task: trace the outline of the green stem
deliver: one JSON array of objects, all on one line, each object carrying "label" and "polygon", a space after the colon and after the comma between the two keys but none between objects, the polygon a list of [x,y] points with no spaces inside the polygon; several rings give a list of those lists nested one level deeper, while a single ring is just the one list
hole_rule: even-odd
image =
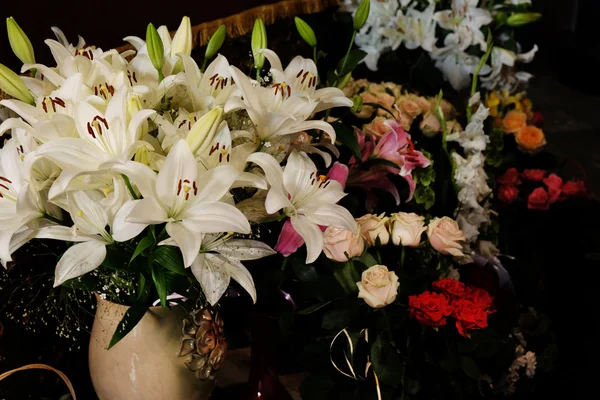
[{"label": "green stem", "polygon": [[284,257],[281,268],[281,271],[285,271],[286,268],[288,263],[289,257]]},{"label": "green stem", "polygon": [[206,68],[208,59],[205,57],[201,67],[201,72],[204,73]]},{"label": "green stem", "polygon": [[[345,56],[343,60],[342,66],[340,71],[337,72],[341,74],[345,69],[345,65],[346,66],[349,54],[353,46],[355,38],[357,32],[355,29],[353,32],[352,38],[351,40]],[[334,87],[337,87],[338,81],[341,76],[338,76],[338,78],[335,83]]]},{"label": "green stem", "polygon": [[376,256],[377,263],[381,265],[382,264],[380,250],[377,248],[375,248],[375,258]]},{"label": "green stem", "polygon": [[313,58],[316,66],[317,62],[317,50],[315,45],[313,48]]},{"label": "green stem", "polygon": [[164,79],[164,75],[162,71],[161,70],[157,70],[158,74],[159,82],[162,82]]},{"label": "green stem", "polygon": [[44,218],[56,223],[60,225],[64,225],[64,221],[62,221],[46,213],[45,213],[43,217]]},{"label": "green stem", "polygon": [[139,199],[139,197],[136,193],[129,179],[125,174],[121,174],[122,177],[131,195],[135,200]]},{"label": "green stem", "polygon": [[400,268],[402,269],[404,268],[405,260],[405,248],[403,245],[401,248],[401,249]]}]

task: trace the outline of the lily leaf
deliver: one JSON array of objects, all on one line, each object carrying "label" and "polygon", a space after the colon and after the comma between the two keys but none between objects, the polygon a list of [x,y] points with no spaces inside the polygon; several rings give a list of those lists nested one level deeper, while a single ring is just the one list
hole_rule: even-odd
[{"label": "lily leaf", "polygon": [[336,132],[337,140],[345,146],[351,150],[355,158],[360,162],[362,159],[361,151],[359,146],[358,141],[353,131],[345,125],[339,122],[335,122],[331,124]]},{"label": "lily leaf", "polygon": [[141,239],[136,248],[132,256],[131,255],[130,263],[141,254],[146,250],[152,246],[153,246],[155,242],[153,238],[149,235]]},{"label": "lily leaf", "polygon": [[469,357],[465,356],[463,356],[461,360],[461,364],[462,368],[465,373],[465,374],[474,379],[478,379],[480,377],[480,373],[479,369],[473,359]]},{"label": "lily leaf", "polygon": [[355,49],[350,52],[346,58],[341,60],[336,69],[336,74],[340,77],[344,76],[353,71],[356,67],[367,55],[367,53],[359,49]]},{"label": "lily leaf", "polygon": [[119,323],[112,337],[109,345],[107,350],[111,349],[115,345],[131,331],[138,323],[143,317],[147,310],[147,306],[139,304],[135,304],[128,309]]},{"label": "lily leaf", "polygon": [[183,265],[183,260],[182,256],[180,252],[176,247],[168,246],[159,246],[153,251],[152,256],[154,261],[166,269],[174,273],[181,275],[187,275],[186,271]]},{"label": "lily leaf", "polygon": [[297,314],[302,315],[307,315],[315,312],[325,307],[331,303],[332,302],[331,300],[320,303],[318,303],[309,307],[303,309],[297,312]]},{"label": "lily leaf", "polygon": [[163,270],[161,266],[155,263],[151,263],[151,268],[152,278],[156,287],[162,307],[167,307],[167,302],[166,298],[167,294],[167,288],[165,275]]}]

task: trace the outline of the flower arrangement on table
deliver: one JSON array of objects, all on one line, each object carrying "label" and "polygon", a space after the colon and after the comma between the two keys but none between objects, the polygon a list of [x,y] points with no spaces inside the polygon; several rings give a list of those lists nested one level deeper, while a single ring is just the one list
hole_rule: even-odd
[{"label": "flower arrangement on table", "polygon": [[[0,102],[15,115],[1,123],[0,134],[11,133],[0,151],[0,258],[5,268],[28,241],[49,239],[72,244],[57,261],[54,285],[94,292],[131,307],[115,332],[111,346],[129,333],[156,299],[164,308],[182,298],[195,307],[214,306],[228,297],[232,279],[256,301],[258,295],[252,275],[242,262],[283,255],[278,284],[270,288],[299,310],[295,318],[314,317],[326,332],[327,345],[313,332],[307,336],[320,350],[318,359],[330,357],[337,371],[355,380],[367,393],[438,394],[457,386],[471,393],[479,391],[482,368],[495,381],[505,378],[511,364],[495,363],[494,353],[479,351],[491,343],[498,354],[512,353],[516,342],[487,328],[498,308],[490,289],[462,283],[456,266],[475,262],[480,266],[497,263],[498,250],[486,238],[492,215],[484,152],[489,141],[484,124],[489,112],[474,88],[463,118],[442,96],[427,98],[407,93],[393,83],[376,84],[351,79],[352,72],[366,54],[351,47],[333,71],[320,75],[316,36],[308,24],[296,17],[297,32],[313,48],[313,59],[296,56],[285,68],[276,53],[268,49],[265,25],[257,19],[251,39],[254,65],[243,72],[218,53],[225,38],[224,26],[214,33],[200,65],[191,57],[192,41],[190,22],[186,16],[172,39],[166,27],[147,26],[146,38],[126,37],[135,50],[107,51],[80,42],[73,46],[56,27],[57,40],[46,40],[57,66],[37,64],[29,40],[13,21],[10,31],[12,48],[23,62],[23,77],[0,65],[0,86],[11,98]],[[362,1],[353,19],[355,34],[366,26],[370,1]],[[311,391],[311,377],[303,390],[308,398],[339,390],[328,384]],[[429,374],[446,377],[434,386],[418,383]],[[278,232],[277,242],[261,239],[264,232]],[[483,47],[482,35],[469,39]],[[464,31],[457,26],[448,42]]]}]

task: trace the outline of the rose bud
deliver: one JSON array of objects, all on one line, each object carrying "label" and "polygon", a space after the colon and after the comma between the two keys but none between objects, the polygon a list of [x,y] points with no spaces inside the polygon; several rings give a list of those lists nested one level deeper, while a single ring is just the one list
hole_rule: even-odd
[{"label": "rose bud", "polygon": [[421,236],[427,229],[424,222],[425,218],[414,213],[408,213],[400,212],[391,215],[390,219],[391,223],[391,234],[392,240],[395,245],[400,245],[408,247],[417,247],[421,242]]},{"label": "rose bud", "polygon": [[432,247],[442,254],[447,255],[460,256],[464,256],[461,250],[463,246],[459,243],[466,239],[464,234],[460,229],[456,221],[448,217],[444,217],[440,218],[435,218],[430,222],[427,230],[427,234]]},{"label": "rose bud", "polygon": [[355,220],[359,225],[361,235],[369,246],[373,246],[377,244],[377,238],[379,238],[379,244],[386,245],[389,241],[390,236],[386,226],[387,218],[382,215],[378,216],[371,214],[367,214]]},{"label": "rose bud", "polygon": [[375,265],[366,270],[362,274],[361,281],[357,283],[359,291],[358,298],[364,299],[367,304],[374,308],[380,308],[392,303],[396,298],[399,286],[398,276],[393,272],[388,271],[388,267],[381,265]]},{"label": "rose bud", "polygon": [[354,234],[348,230],[329,226],[324,233],[324,253],[329,259],[340,262],[346,262],[349,258],[361,256],[365,247],[365,243],[363,238],[360,233]]}]

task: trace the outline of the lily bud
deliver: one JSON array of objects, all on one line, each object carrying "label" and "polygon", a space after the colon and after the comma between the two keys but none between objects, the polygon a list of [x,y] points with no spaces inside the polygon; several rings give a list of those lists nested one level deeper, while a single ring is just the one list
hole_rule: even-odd
[{"label": "lily bud", "polygon": [[34,100],[29,90],[26,86],[22,79],[13,71],[2,64],[0,64],[0,90],[5,92],[12,97],[22,101],[29,104],[34,104]]},{"label": "lily bud", "polygon": [[363,27],[367,20],[370,10],[370,0],[362,0],[356,11],[354,18],[354,22],[353,26],[355,31],[359,31]]},{"label": "lily bud", "polygon": [[10,45],[15,55],[25,64],[35,64],[35,60],[34,51],[30,40],[14,19],[13,17],[9,17],[6,21],[8,34]]},{"label": "lily bud", "polygon": [[217,30],[212,36],[206,48],[205,55],[205,59],[212,59],[220,49],[223,44],[227,34],[227,30],[225,25],[221,25]]},{"label": "lily bud", "polygon": [[312,47],[315,47],[317,44],[317,40],[313,30],[305,21],[298,17],[295,17],[294,19],[297,30],[300,35],[305,42]]},{"label": "lily bud", "polygon": [[266,29],[264,23],[261,18],[255,21],[254,27],[252,33],[251,43],[251,47],[254,59],[255,66],[259,71],[263,67],[265,58],[263,54],[259,53],[259,50],[265,49],[267,46],[267,40]]},{"label": "lily bud", "polygon": [[[129,121],[131,121],[137,113],[143,109],[142,103],[140,99],[137,95],[130,95],[127,102],[127,116]],[[140,125],[139,133],[137,139],[141,139],[148,131],[148,121],[146,120]]]},{"label": "lily bud", "polygon": [[140,146],[136,151],[136,152],[134,156],[134,161],[138,162],[147,166],[151,165],[150,164],[150,156],[148,148],[145,146]]},{"label": "lily bud", "polygon": [[174,57],[179,53],[183,53],[187,55],[191,55],[192,47],[192,34],[190,18],[186,16],[184,16],[178,29],[173,39],[172,43],[171,52],[171,56]]},{"label": "lily bud", "polygon": [[216,133],[223,116],[224,111],[223,107],[216,107],[206,114],[195,123],[188,134],[186,141],[193,154],[201,153],[211,142]]},{"label": "lily bud", "polygon": [[158,32],[152,23],[150,23],[147,28],[146,37],[146,41],[148,54],[154,68],[159,71],[162,71],[164,60],[164,48],[162,40]]},{"label": "lily bud", "polygon": [[516,13],[507,18],[506,22],[509,26],[513,27],[517,27],[525,25],[536,21],[540,19],[542,15],[539,13]]}]

